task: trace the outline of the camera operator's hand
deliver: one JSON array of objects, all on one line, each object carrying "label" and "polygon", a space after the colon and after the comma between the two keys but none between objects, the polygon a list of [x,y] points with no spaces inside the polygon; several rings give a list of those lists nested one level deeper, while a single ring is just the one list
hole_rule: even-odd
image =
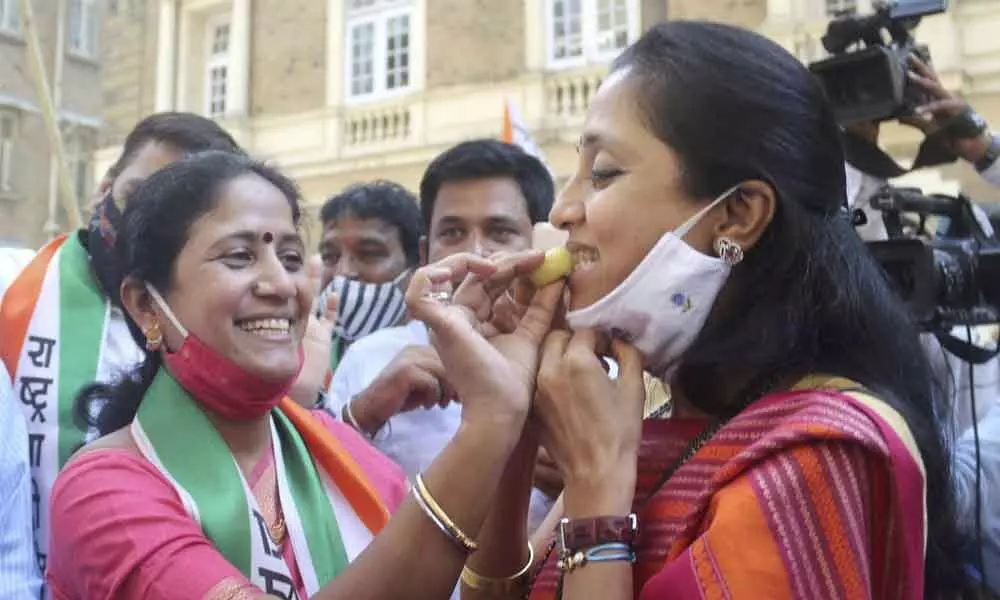
[{"label": "camera operator's hand", "polygon": [[[907,74],[911,82],[923,90],[931,99],[928,103],[916,108],[913,115],[901,117],[899,122],[920,129],[925,135],[931,135],[948,126],[950,122],[959,117],[969,108],[966,101],[959,95],[946,89],[933,69],[917,57],[911,54],[909,58],[910,69]],[[953,151],[968,162],[975,163],[982,159],[990,145],[990,134],[988,129],[977,136],[964,138],[958,137],[950,140],[950,146]]]},{"label": "camera operator's hand", "polygon": [[907,74],[911,82],[925,92],[932,99],[927,103],[916,108],[913,115],[900,118],[900,122],[913,126],[928,134],[935,132],[952,119],[959,116],[966,107],[966,103],[964,99],[944,87],[935,71],[916,56],[911,54],[909,58],[910,69]]}]

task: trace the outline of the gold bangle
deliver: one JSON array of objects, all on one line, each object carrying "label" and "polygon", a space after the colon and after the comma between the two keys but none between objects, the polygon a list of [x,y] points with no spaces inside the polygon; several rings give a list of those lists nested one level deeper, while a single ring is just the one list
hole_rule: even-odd
[{"label": "gold bangle", "polygon": [[439,526],[446,530],[451,538],[468,553],[474,553],[478,548],[478,544],[459,528],[436,501],[425,486],[421,474],[416,474],[414,492],[422,502],[432,518]]},{"label": "gold bangle", "polygon": [[350,401],[343,406],[341,417],[343,421],[344,421],[362,435],[368,436],[368,433],[362,429],[360,425],[354,416],[350,406]]},{"label": "gold bangle", "polygon": [[408,491],[413,494],[414,499],[418,506],[429,520],[447,537],[457,545],[462,546],[455,536],[430,508],[422,496],[417,492],[416,487],[411,485]]},{"label": "gold bangle", "polygon": [[[355,417],[351,408],[352,399],[345,404],[341,412],[342,421],[346,423],[356,430],[356,431],[374,443],[376,437],[381,430],[381,426],[373,433],[366,431],[360,424]],[[389,432],[391,432],[391,425],[389,421],[387,421],[382,425],[389,428]]]},{"label": "gold bangle", "polygon": [[534,562],[534,549],[529,540],[528,545],[529,556],[527,562],[518,572],[511,576],[503,578],[494,578],[482,576],[467,566],[464,567],[461,576],[461,581],[471,589],[494,594],[508,594],[523,590],[529,579],[528,575]]}]

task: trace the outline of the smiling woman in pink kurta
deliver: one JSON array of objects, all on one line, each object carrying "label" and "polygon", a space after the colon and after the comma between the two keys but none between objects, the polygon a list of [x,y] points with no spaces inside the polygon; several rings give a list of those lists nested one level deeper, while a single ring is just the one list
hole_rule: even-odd
[{"label": "smiling woman in pink kurta", "polygon": [[[177,600],[254,598],[262,596],[233,564],[228,562],[189,515],[170,482],[136,450],[108,448],[86,451],[75,458],[61,474],[54,489],[52,505],[53,528],[61,534],[52,544],[48,564],[47,582],[54,600],[141,598],[148,600]],[[367,443],[359,434],[320,411],[311,411],[354,458],[391,512],[395,510],[405,497],[407,486],[401,470]],[[268,523],[274,523],[279,512],[273,454],[266,451],[247,479]],[[277,542],[294,580],[296,597],[307,597],[287,534]]]}]

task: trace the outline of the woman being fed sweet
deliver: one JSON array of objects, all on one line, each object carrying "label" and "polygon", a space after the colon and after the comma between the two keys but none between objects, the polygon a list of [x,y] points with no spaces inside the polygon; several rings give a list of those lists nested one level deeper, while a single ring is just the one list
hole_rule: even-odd
[{"label": "woman being fed sweet", "polygon": [[[727,26],[675,21],[655,27],[622,54],[590,103],[579,146],[579,163],[551,213],[551,223],[567,231],[576,266],[568,281],[567,330],[553,330],[545,340],[537,381],[534,415],[509,466],[492,512],[463,575],[465,598],[602,599],[798,598],[885,599],[957,597],[964,589],[945,447],[938,428],[929,369],[907,314],[842,211],[845,183],[838,125],[814,78],[792,55],[759,35]],[[538,437],[564,477],[563,519],[548,540],[530,546],[515,524],[525,511]],[[644,367],[671,385],[674,418],[642,422]],[[611,354],[621,365],[617,379],[608,378],[599,356]],[[531,559],[545,566],[532,578]]]}]

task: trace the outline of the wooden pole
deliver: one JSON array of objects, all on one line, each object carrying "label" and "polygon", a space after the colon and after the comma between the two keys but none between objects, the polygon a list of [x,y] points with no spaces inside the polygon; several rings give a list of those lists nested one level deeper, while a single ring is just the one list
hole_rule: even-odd
[{"label": "wooden pole", "polygon": [[[65,57],[66,0],[56,0],[58,4],[57,9],[57,27],[54,62],[54,70],[52,84],[52,91],[53,105],[57,111],[62,105],[62,88]],[[50,240],[60,232],[57,209],[60,196],[60,165],[55,161],[50,161],[50,167],[48,209],[48,218],[45,225],[44,232]]]},{"label": "wooden pole", "polygon": [[59,166],[59,182],[60,194],[69,222],[70,229],[78,229],[83,225],[79,207],[79,202],[70,179],[57,115],[48,81],[45,64],[35,24],[31,0],[20,0],[21,19],[30,57],[31,72],[35,83],[36,93],[41,104],[43,119],[51,150]]}]

